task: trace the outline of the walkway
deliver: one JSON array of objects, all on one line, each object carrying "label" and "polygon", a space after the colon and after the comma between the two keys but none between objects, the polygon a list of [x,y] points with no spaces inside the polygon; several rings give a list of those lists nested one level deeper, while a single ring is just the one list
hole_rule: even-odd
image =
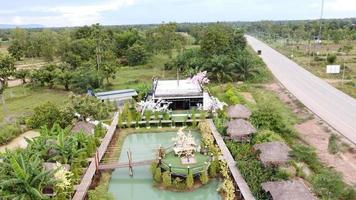
[{"label": "walkway", "polygon": [[[123,163],[116,162],[112,163],[100,164],[99,167],[100,170],[106,170],[120,168],[129,168],[130,166],[130,164],[128,163]],[[154,160],[146,160],[142,161],[132,162],[131,165],[132,167],[139,166],[151,165]]]},{"label": "walkway", "polygon": [[248,42],[254,50],[261,50],[262,52],[261,57],[273,74],[296,98],[317,115],[329,124],[353,143],[356,144],[356,100],[340,91],[306,70],[294,62],[262,42],[251,36],[246,36]]},{"label": "walkway", "polygon": [[[85,173],[82,179],[80,184],[76,187],[76,190],[74,195],[72,199],[75,200],[81,200],[85,199],[88,190],[96,171],[96,167],[94,157],[91,160],[90,164]],[[114,115],[113,120],[109,128],[98,149],[97,148],[99,162],[101,161],[109,145],[116,130],[119,114],[116,112]]]},{"label": "walkway", "polygon": [[251,192],[249,187],[237,168],[236,163],[230,152],[227,147],[223,139],[216,129],[216,128],[212,120],[213,119],[207,119],[207,121],[209,125],[213,135],[219,147],[223,154],[223,156],[228,165],[228,166],[236,184],[237,185],[244,200],[255,200],[255,199]]}]

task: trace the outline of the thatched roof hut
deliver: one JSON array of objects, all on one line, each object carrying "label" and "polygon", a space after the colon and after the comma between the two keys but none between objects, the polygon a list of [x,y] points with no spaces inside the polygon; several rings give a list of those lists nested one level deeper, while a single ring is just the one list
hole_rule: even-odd
[{"label": "thatched roof hut", "polygon": [[71,131],[71,132],[75,133],[83,131],[85,133],[89,135],[90,135],[94,134],[95,126],[96,125],[83,121],[78,121],[74,126]]},{"label": "thatched roof hut", "polygon": [[241,119],[234,119],[236,120],[231,120],[228,124],[227,133],[231,139],[238,141],[248,140],[252,134],[256,132],[256,129],[253,127],[251,123],[245,120]]},{"label": "thatched roof hut", "polygon": [[292,200],[316,200],[316,199],[302,180],[290,180],[288,181],[284,181],[268,182],[262,183],[262,188],[272,196],[273,200],[287,200],[285,199]]},{"label": "thatched roof hut", "polygon": [[[43,164],[42,162],[42,167],[43,165],[44,170],[49,171],[49,170],[53,170],[57,169],[57,163],[48,162],[44,162]],[[68,164],[62,164],[63,167],[65,171],[69,171],[70,169],[70,165]]]},{"label": "thatched roof hut", "polygon": [[259,150],[260,152],[259,158],[264,165],[266,166],[271,165],[278,166],[283,165],[287,163],[289,159],[289,153],[291,150],[285,143],[276,141],[274,142],[270,142],[259,144],[257,144],[253,146],[254,150]]},{"label": "thatched roof hut", "polygon": [[248,119],[251,115],[252,114],[250,110],[246,107],[244,105],[238,104],[237,105],[229,106],[227,110],[227,114],[229,118],[234,119]]}]

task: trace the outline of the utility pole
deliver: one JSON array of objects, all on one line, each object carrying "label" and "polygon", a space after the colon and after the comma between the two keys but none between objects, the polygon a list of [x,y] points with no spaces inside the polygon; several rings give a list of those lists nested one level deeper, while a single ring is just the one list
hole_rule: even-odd
[{"label": "utility pole", "polygon": [[319,23],[319,34],[318,39],[319,41],[317,42],[321,42],[322,27],[322,21],[324,9],[324,0],[322,0],[321,9],[321,13]]},{"label": "utility pole", "polygon": [[343,63],[343,68],[342,81],[342,87],[344,87],[344,83],[345,69],[345,59],[343,56],[343,60],[342,58],[343,62],[342,65]]}]

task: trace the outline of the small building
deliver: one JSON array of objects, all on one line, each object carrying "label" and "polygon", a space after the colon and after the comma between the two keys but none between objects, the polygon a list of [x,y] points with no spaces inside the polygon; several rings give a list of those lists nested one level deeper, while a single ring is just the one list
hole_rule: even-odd
[{"label": "small building", "polygon": [[248,119],[251,115],[252,114],[250,110],[245,106],[240,104],[236,104],[236,105],[229,106],[227,110],[227,116],[231,119]]},{"label": "small building", "polygon": [[110,101],[117,102],[115,103],[119,106],[124,104],[127,100],[131,100],[134,97],[138,95],[136,91],[133,89],[127,89],[123,90],[116,90],[112,91],[102,92],[95,93],[95,96],[102,101]]},{"label": "small building", "polygon": [[249,141],[252,134],[255,133],[256,133],[256,129],[254,128],[250,122],[243,119],[236,119],[228,122],[228,124],[227,133],[230,138],[236,141]]},{"label": "small building", "polygon": [[262,183],[262,187],[266,192],[270,194],[273,200],[316,200],[315,196],[313,195],[309,189],[304,183],[302,180],[298,179],[297,180],[279,181]]},{"label": "small building", "polygon": [[208,98],[207,93],[203,91],[203,88],[198,84],[194,83],[190,80],[154,80],[153,82],[151,98],[156,102],[160,100],[165,100],[163,101],[171,102],[168,109],[177,110],[189,110],[193,108],[197,108],[200,105],[204,107],[204,98]]},{"label": "small building", "polygon": [[94,134],[95,129],[95,125],[85,121],[78,121],[78,123],[77,121],[71,131],[73,133],[77,133],[83,131],[85,134],[90,135]]},{"label": "small building", "polygon": [[275,142],[270,142],[258,144],[254,145],[253,148],[254,150],[258,150],[260,151],[259,158],[265,167],[266,166],[281,166],[286,164],[289,160],[289,153],[291,150],[286,144],[282,142],[274,141]]}]

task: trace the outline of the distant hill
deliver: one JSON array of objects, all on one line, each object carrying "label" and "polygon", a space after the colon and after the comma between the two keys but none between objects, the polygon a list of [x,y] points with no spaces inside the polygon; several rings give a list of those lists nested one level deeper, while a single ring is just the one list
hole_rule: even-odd
[{"label": "distant hill", "polygon": [[21,25],[9,24],[0,24],[0,29],[11,29],[19,27],[20,28],[44,28],[44,26],[40,24],[25,24]]}]

